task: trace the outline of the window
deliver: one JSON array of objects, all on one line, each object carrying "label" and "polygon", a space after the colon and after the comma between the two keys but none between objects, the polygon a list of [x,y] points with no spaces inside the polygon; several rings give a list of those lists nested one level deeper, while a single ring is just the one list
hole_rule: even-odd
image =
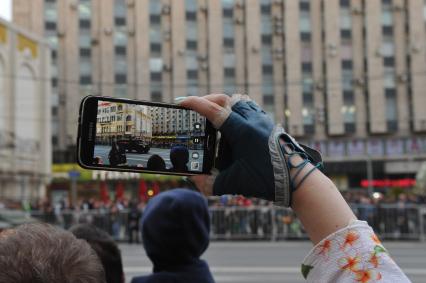
[{"label": "window", "polygon": [[[83,47],[81,47],[79,53],[80,53],[80,57],[90,57],[91,55],[91,48]],[[88,60],[89,60],[89,58],[85,59]]]},{"label": "window", "polygon": [[381,21],[382,25],[385,26],[389,26],[393,25],[393,19],[392,10],[386,7],[382,12]]},{"label": "window", "polygon": [[57,10],[56,3],[46,2],[45,5],[44,13],[44,17],[45,21],[50,22],[57,22]]},{"label": "window", "polygon": [[80,19],[79,22],[79,27],[83,29],[90,29],[91,25],[90,19]]},{"label": "window", "polygon": [[79,46],[85,48],[91,48],[91,39],[90,32],[80,32],[79,39]]},{"label": "window", "polygon": [[119,84],[123,84],[127,83],[127,75],[125,74],[115,74],[115,83]]},{"label": "window", "polygon": [[394,67],[395,65],[395,57],[385,57],[383,58],[384,64],[384,66],[387,67]]},{"label": "window", "polygon": [[198,45],[196,40],[187,40],[186,43],[187,50],[194,51],[198,50],[197,49],[197,47]]},{"label": "window", "polygon": [[387,89],[385,90],[386,104],[386,117],[387,121],[396,121],[397,119],[397,111],[396,94],[396,90],[394,89]]},{"label": "window", "polygon": [[163,67],[163,59],[161,58],[151,58],[149,61],[149,65],[151,73],[152,72],[161,72]]},{"label": "window", "polygon": [[351,30],[352,25],[351,16],[351,11],[350,9],[345,7],[340,9],[340,29],[343,30]]},{"label": "window", "polygon": [[79,11],[79,18],[82,19],[90,19],[91,17],[91,5],[90,0],[81,0],[79,6],[78,5]]},{"label": "window", "polygon": [[126,117],[126,121],[132,121],[132,116],[131,115],[127,115]]},{"label": "window", "polygon": [[117,46],[126,46],[127,44],[127,35],[124,29],[119,29],[115,31],[114,38],[114,44]]},{"label": "window", "polygon": [[80,84],[84,85],[88,85],[92,84],[92,80],[91,76],[87,75],[81,75],[80,78]]},{"label": "window", "polygon": [[56,23],[54,22],[45,22],[45,29],[48,30],[56,30]]},{"label": "window", "polygon": [[304,33],[310,33],[311,31],[311,24],[310,15],[309,11],[301,11],[300,14],[299,22],[299,26],[300,32]]},{"label": "window", "polygon": [[263,104],[268,105],[273,105],[274,103],[274,96],[266,95],[264,95],[263,98]]},{"label": "window", "polygon": [[128,53],[127,52],[126,46],[115,46],[115,53],[116,55],[120,55],[124,56]]}]

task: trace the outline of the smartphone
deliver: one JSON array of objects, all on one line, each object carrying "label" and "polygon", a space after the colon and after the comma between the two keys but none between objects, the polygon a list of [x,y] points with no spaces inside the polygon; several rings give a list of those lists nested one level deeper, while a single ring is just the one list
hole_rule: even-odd
[{"label": "smartphone", "polygon": [[87,169],[156,173],[163,174],[184,175],[209,174],[214,163],[216,140],[216,131],[212,125],[207,119],[196,112],[174,104],[170,104],[114,98],[101,96],[86,96],[81,103],[78,129],[77,152],[77,159],[80,166]]}]

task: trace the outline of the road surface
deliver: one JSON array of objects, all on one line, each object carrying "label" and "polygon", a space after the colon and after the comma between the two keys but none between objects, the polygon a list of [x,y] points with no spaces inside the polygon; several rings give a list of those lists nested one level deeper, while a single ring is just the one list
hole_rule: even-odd
[{"label": "road surface", "polygon": [[[161,156],[166,163],[166,168],[171,168],[172,166],[170,159],[170,149],[151,148],[148,154],[140,154],[133,152],[126,152],[127,162],[128,165],[133,166],[140,164],[144,167],[146,167],[147,162],[150,157],[155,154]],[[188,168],[191,169],[191,164],[197,161],[200,167],[200,171],[202,170],[201,165],[203,158],[203,150],[189,150],[189,154],[190,158],[187,164]],[[94,152],[94,156],[100,156],[102,159],[104,164],[109,165],[108,155],[111,148],[110,146],[102,146],[96,145]],[[196,157],[193,153],[198,153],[198,158],[193,158]]]},{"label": "road surface", "polygon": [[[295,242],[212,242],[206,254],[202,257],[207,260],[212,270],[214,276],[217,283],[224,283],[228,282],[239,283],[265,283],[290,282],[295,283],[302,282],[306,282],[300,273],[299,264],[310,249],[312,245],[308,242],[297,241]],[[410,279],[414,282],[426,282],[426,243],[412,242],[388,242],[385,246]],[[130,282],[132,276],[150,274],[152,266],[141,245],[136,245],[121,244],[120,247],[122,251],[125,271],[126,275],[126,282]]]}]

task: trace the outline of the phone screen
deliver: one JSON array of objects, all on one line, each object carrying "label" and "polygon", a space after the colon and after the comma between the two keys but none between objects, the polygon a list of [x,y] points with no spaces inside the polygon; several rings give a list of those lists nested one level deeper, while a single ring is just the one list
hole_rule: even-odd
[{"label": "phone screen", "polygon": [[96,128],[93,151],[93,166],[100,167],[142,169],[151,171],[177,173],[203,172],[206,121],[204,117],[194,111],[165,105],[147,105],[98,99],[97,103]]}]

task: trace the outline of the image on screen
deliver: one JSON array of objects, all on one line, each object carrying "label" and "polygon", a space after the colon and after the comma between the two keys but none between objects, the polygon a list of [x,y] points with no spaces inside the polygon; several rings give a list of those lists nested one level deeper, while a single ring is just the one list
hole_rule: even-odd
[{"label": "image on screen", "polygon": [[195,112],[190,110],[153,106],[104,101],[98,101],[95,145],[92,164],[118,167],[135,168],[158,171],[184,173],[185,172],[202,172],[203,164],[203,152],[206,121],[204,117]]}]

